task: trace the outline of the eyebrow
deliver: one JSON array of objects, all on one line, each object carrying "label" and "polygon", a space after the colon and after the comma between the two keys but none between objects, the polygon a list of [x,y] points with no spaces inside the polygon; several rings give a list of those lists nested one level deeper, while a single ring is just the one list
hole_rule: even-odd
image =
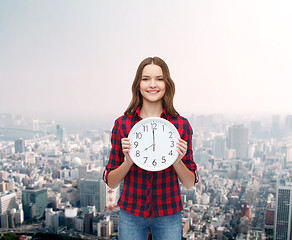
[{"label": "eyebrow", "polygon": [[[149,77],[151,76],[143,75],[141,76],[144,77]],[[161,75],[157,75],[159,76],[155,76],[158,77],[164,77]]]}]

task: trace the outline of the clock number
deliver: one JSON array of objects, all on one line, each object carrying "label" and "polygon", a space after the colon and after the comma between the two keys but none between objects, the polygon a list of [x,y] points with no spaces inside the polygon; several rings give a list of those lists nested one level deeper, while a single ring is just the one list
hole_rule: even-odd
[{"label": "clock number", "polygon": [[169,138],[173,138],[173,132],[170,131],[169,134]]},{"label": "clock number", "polygon": [[171,141],[170,147],[174,147],[174,141]]},{"label": "clock number", "polygon": [[152,128],[153,130],[157,130],[157,123],[151,123]]},{"label": "clock number", "polygon": [[166,163],[166,159],[165,156],[162,156],[162,163]]},{"label": "clock number", "polygon": [[145,126],[144,124],[143,127],[144,132],[148,132],[148,125]]},{"label": "clock number", "polygon": [[141,139],[142,137],[142,133],[140,132],[136,132],[136,139]]},{"label": "clock number", "polygon": [[136,156],[135,154],[136,157],[140,157],[140,151],[138,149],[136,152]]},{"label": "clock number", "polygon": [[145,161],[144,162],[144,165],[148,159],[148,157],[144,157]]},{"label": "clock number", "polygon": [[137,148],[138,144],[138,142],[136,140],[134,143],[135,148]]},{"label": "clock number", "polygon": [[156,166],[157,164],[156,159],[154,159],[152,163],[153,166]]},{"label": "clock number", "polygon": [[165,130],[165,125],[162,125],[163,129],[163,133]]},{"label": "clock number", "polygon": [[169,153],[169,155],[173,156],[171,155],[173,155],[172,149]]}]

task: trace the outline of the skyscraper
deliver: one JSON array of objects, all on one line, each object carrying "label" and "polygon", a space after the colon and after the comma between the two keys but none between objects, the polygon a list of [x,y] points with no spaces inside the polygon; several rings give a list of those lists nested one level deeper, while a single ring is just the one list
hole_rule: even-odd
[{"label": "skyscraper", "polygon": [[236,158],[246,158],[248,154],[248,129],[246,128],[242,125],[234,125],[231,127],[229,127],[228,132],[227,145],[228,149],[235,149],[236,151]]},{"label": "skyscraper", "polygon": [[292,223],[292,182],[289,182],[284,180],[280,180],[277,187],[276,198],[276,208],[275,217],[274,238],[276,240],[288,240],[292,239],[291,233]]},{"label": "skyscraper", "polygon": [[0,196],[0,213],[1,215],[6,213],[9,209],[10,210],[14,208],[17,208],[16,198],[16,194],[14,193],[1,193]]},{"label": "skyscraper", "polygon": [[291,167],[292,163],[292,145],[290,144],[285,144],[284,146],[283,144],[281,151],[284,155],[284,160],[283,167]]},{"label": "skyscraper", "polygon": [[47,190],[46,188],[38,189],[29,188],[27,189],[22,191],[22,198],[24,215],[25,219],[37,219],[42,218],[45,212],[45,208],[47,207]]},{"label": "skyscraper", "polygon": [[64,134],[64,128],[59,125],[56,125],[56,130],[57,134],[56,132],[57,137],[57,141],[58,140],[62,143],[63,142]]},{"label": "skyscraper", "polygon": [[225,137],[221,136],[216,136],[214,140],[213,147],[213,154],[215,158],[224,158],[226,149],[226,141]]},{"label": "skyscraper", "polygon": [[20,138],[19,138],[15,140],[15,153],[23,153],[25,149],[25,144],[24,139]]},{"label": "skyscraper", "polygon": [[81,207],[94,206],[95,206],[98,212],[102,211],[105,209],[106,201],[106,187],[103,181],[102,180],[86,179],[82,179],[81,178],[79,188],[80,186],[80,201]]}]

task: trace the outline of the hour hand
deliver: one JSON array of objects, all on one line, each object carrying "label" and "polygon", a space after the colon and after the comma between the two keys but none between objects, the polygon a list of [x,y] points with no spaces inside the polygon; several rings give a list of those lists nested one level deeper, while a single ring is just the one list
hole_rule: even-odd
[{"label": "hour hand", "polygon": [[145,148],[143,151],[145,151],[149,149],[151,147],[155,145],[156,144],[151,144],[150,146]]}]

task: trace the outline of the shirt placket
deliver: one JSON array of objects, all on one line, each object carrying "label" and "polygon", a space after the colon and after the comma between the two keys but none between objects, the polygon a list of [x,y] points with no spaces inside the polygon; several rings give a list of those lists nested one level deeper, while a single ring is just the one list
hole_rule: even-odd
[{"label": "shirt placket", "polygon": [[146,201],[146,214],[147,216],[145,217],[151,217],[153,213],[152,208],[152,196],[153,180],[153,173],[151,172],[147,172],[147,184]]}]

